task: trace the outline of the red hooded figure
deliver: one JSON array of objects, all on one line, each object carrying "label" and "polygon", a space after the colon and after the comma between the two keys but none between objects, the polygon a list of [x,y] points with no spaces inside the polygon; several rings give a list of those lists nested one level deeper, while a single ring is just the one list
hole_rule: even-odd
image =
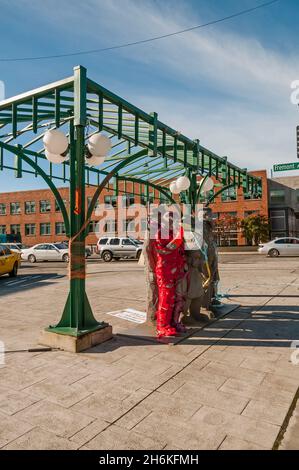
[{"label": "red hooded figure", "polygon": [[155,272],[159,298],[158,301],[158,306],[156,314],[157,330],[157,334],[158,338],[164,336],[173,336],[177,334],[176,328],[172,326],[174,309],[176,294],[176,284],[182,275],[185,261],[184,257],[183,240],[183,230],[181,226],[174,228],[173,217],[169,215],[169,230],[167,231],[163,223],[159,225],[153,244],[153,248],[155,260]]}]

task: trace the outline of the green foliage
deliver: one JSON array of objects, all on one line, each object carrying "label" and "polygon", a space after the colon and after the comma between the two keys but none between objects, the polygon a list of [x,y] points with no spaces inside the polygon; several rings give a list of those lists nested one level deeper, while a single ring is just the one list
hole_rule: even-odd
[{"label": "green foliage", "polygon": [[221,240],[222,245],[226,246],[228,245],[228,241],[232,232],[237,231],[237,229],[239,225],[239,219],[236,217],[229,214],[223,214],[221,217],[214,222],[215,232],[215,233],[217,237],[219,245]]},{"label": "green foliage", "polygon": [[262,242],[265,242],[269,240],[269,222],[266,216],[262,215],[251,215],[241,221],[240,226],[242,230],[243,235],[247,240],[247,241],[253,245],[257,245]]}]

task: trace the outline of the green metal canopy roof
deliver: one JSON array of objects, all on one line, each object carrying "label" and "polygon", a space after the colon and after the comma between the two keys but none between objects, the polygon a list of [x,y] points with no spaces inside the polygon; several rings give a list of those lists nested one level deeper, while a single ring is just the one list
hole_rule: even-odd
[{"label": "green metal canopy roof", "polygon": [[[44,133],[50,128],[58,127],[68,135],[69,125],[76,114],[76,107],[81,107],[82,125],[86,126],[86,139],[94,133],[102,131],[110,136],[112,149],[104,164],[98,168],[86,166],[86,184],[99,185],[107,174],[113,172],[115,188],[119,180],[130,181],[145,187],[152,187],[160,191],[161,196],[170,195],[168,187],[171,180],[182,174],[203,176],[207,175],[214,176],[221,186],[243,186],[245,193],[261,194],[261,179],[247,174],[246,169],[239,168],[201,145],[199,140],[192,140],[160,121],[156,113],[147,113],[88,78],[80,85],[86,92],[86,102],[76,95],[73,76],[13,97],[0,102],[0,170],[7,169],[15,170],[16,177],[22,177],[22,172],[31,173],[37,176],[37,171],[31,163],[37,163],[51,179],[57,179],[65,182],[69,180],[70,174],[68,161],[60,165],[53,165],[46,160],[42,140]],[[15,154],[15,160],[11,154]]]},{"label": "green metal canopy roof", "polygon": [[[70,288],[68,298],[59,323],[45,331],[78,337],[107,327],[106,323],[100,323],[94,318],[85,289],[85,241],[93,209],[102,189],[113,180],[117,194],[119,180],[133,182],[133,193],[138,194],[134,187],[149,200],[149,188],[154,188],[161,200],[173,201],[169,188],[169,182],[179,175],[187,173],[191,183],[189,190],[181,194],[182,200],[191,204],[193,210],[200,198],[199,176],[214,175],[221,189],[233,186],[242,186],[246,193],[261,194],[261,181],[200,145],[199,140],[193,141],[160,121],[156,113],[148,114],[89,79],[83,66],[75,67],[73,76],[0,102],[0,170],[13,169],[16,177],[21,178],[24,172],[42,177],[54,194],[62,213],[69,242],[70,260]],[[42,139],[48,128],[60,128],[69,138],[70,160],[54,166],[45,157]],[[85,143],[89,136],[100,131],[106,133],[111,139],[112,149],[104,164],[100,168],[89,167],[85,162]],[[53,179],[69,183],[70,191],[69,214]],[[85,184],[95,185],[95,192],[85,214]]]}]

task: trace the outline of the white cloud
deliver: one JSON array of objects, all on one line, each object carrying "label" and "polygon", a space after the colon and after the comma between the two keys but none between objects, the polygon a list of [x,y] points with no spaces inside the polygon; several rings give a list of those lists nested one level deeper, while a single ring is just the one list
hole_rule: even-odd
[{"label": "white cloud", "polygon": [[[292,161],[295,157],[295,127],[298,121],[298,109],[290,104],[291,82],[299,77],[297,58],[265,47],[256,38],[230,32],[229,23],[224,24],[151,43],[120,50],[111,54],[119,54],[136,67],[146,65],[156,77],[161,76],[161,85],[154,91],[145,87],[138,80],[138,76],[124,77],[121,70],[113,78],[114,84],[118,82],[124,96],[138,106],[158,111],[160,118],[173,127],[178,128],[191,137],[198,137],[204,145],[222,155],[227,155],[231,161],[250,168],[268,167],[280,161]],[[67,8],[65,0],[54,2],[29,2],[25,4],[41,19],[66,37],[61,51],[79,49],[94,48],[142,39],[175,31],[199,23],[198,17],[185,2],[167,2],[123,0],[88,0],[72,3],[72,8]],[[98,72],[94,79],[101,81],[101,73],[106,58],[105,54],[85,57]],[[176,81],[176,89],[168,89],[167,75]],[[252,14],[249,21],[255,21]]]}]

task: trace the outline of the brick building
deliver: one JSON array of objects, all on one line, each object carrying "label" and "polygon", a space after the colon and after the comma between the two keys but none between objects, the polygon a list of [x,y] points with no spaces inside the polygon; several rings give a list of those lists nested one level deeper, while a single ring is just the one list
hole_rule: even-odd
[{"label": "brick building", "polygon": [[[267,170],[260,170],[258,171],[253,171],[250,173],[262,179],[262,197],[258,199],[255,199],[250,196],[244,196],[242,188],[230,188],[219,195],[210,206],[213,212],[214,219],[218,219],[225,215],[229,215],[238,219],[241,220],[253,214],[259,214],[268,217],[268,187]],[[225,244],[233,246],[239,246],[248,244],[243,236],[241,230],[236,227],[232,227],[232,228],[226,237]],[[218,244],[220,245],[224,244],[224,240],[218,239]]]},{"label": "brick building", "polygon": [[[41,189],[40,190],[18,191],[12,192],[0,193],[0,234],[16,233],[20,233],[22,238],[23,243],[30,246],[39,243],[61,241],[66,239],[65,228],[62,214],[53,194],[50,189]],[[129,210],[129,215],[127,219],[121,220],[122,226],[118,228],[114,218],[113,210],[108,210],[108,205],[113,208],[117,206],[125,208],[130,204],[139,203],[145,206],[146,202],[145,196],[138,196],[133,194],[133,184],[126,182],[126,189],[119,182],[119,196],[115,196],[112,186],[108,189],[104,190],[100,196],[96,209],[98,209],[101,203],[103,208],[107,207],[107,211],[103,212],[105,217],[105,223],[102,229],[106,233],[112,233],[117,230],[121,231],[125,231],[128,227],[129,222],[134,218],[134,211]],[[87,244],[91,245],[95,245],[98,237],[95,232],[97,222],[103,218],[94,211],[89,228],[89,234],[87,238]],[[58,188],[61,196],[65,203],[68,211],[69,207],[69,192],[68,188]],[[86,188],[86,210],[97,188],[90,186]],[[144,211],[140,215],[139,225],[138,230],[145,230],[146,226],[146,211],[144,207]],[[158,195],[157,191],[151,191],[149,200],[153,201]]]},{"label": "brick building", "polygon": [[[66,239],[63,217],[52,193],[48,188],[39,190],[0,193],[0,233],[20,233],[23,241],[27,246],[45,242],[61,241]],[[266,170],[253,172],[253,174],[262,178],[263,186],[263,195],[261,199],[249,199],[244,197],[242,188],[236,190],[231,189],[216,198],[215,202],[211,204],[215,219],[221,217],[226,213],[241,219],[253,213],[268,215],[268,191]],[[109,204],[113,207],[119,206],[126,207],[135,203],[146,204],[145,197],[134,195],[133,184],[127,182],[125,188],[120,181],[118,202],[112,187],[103,191],[97,203],[104,206]],[[102,234],[117,231],[124,231],[129,227],[129,223],[134,217],[134,210],[117,224],[112,215],[109,219],[109,212],[105,214],[105,223],[102,227]],[[97,241],[96,224],[101,218],[94,212],[89,228],[90,232],[87,238],[87,245],[95,245]],[[242,245],[246,244],[240,230],[232,228],[227,239],[229,245]],[[138,230],[144,231],[146,227],[146,210],[139,215]],[[60,188],[59,192],[69,209],[69,188]],[[95,192],[95,187],[86,187],[86,208]],[[157,202],[158,191],[151,190],[150,200]]]}]

